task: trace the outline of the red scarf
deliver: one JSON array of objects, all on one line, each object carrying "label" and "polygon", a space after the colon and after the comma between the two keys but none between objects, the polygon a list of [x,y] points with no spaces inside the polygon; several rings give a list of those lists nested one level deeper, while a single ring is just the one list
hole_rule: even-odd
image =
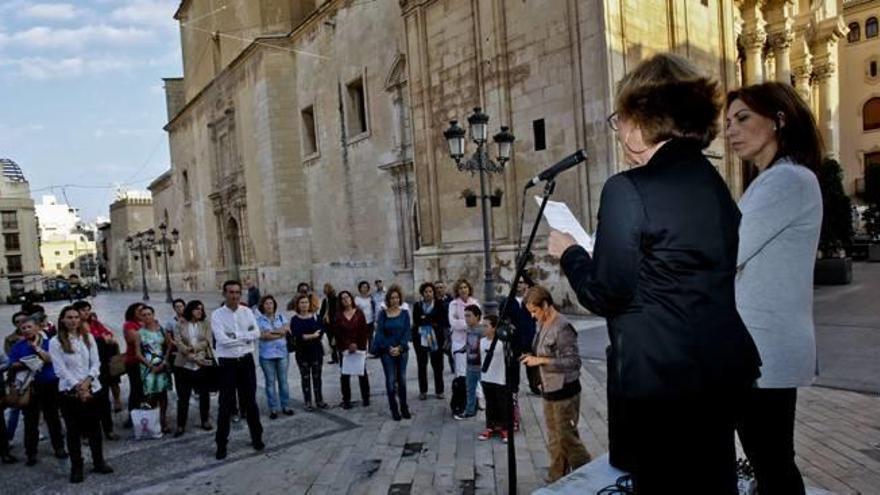
[{"label": "red scarf", "polygon": [[112,336],[112,332],[97,319],[93,319],[93,320],[89,322],[89,330],[92,335],[96,338],[102,338],[108,336]]}]

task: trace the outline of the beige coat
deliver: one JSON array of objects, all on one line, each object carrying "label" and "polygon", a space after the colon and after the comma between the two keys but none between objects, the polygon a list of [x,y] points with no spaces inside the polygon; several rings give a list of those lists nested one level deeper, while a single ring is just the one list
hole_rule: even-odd
[{"label": "beige coat", "polygon": [[189,324],[189,322],[178,323],[174,333],[175,341],[178,351],[175,356],[174,366],[178,367],[183,367],[188,363],[195,362],[201,366],[210,365],[209,363],[213,363],[214,357],[212,342],[213,336],[209,320],[207,320],[197,323],[199,331],[194,342],[190,340],[184,331]]}]

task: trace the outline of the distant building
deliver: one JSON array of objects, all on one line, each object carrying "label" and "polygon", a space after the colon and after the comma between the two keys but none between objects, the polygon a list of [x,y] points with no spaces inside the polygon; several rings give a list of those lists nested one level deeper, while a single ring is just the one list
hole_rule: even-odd
[{"label": "distant building", "polygon": [[34,202],[31,198],[29,184],[19,166],[12,159],[0,158],[0,210],[0,232],[4,238],[0,246],[0,302],[5,302],[10,295],[16,295],[29,291],[41,291],[42,287],[41,281],[39,240]]},{"label": "distant building", "polygon": [[44,275],[70,277],[76,275],[84,282],[97,282],[97,269],[94,225],[85,225],[81,220],[78,210],[69,205],[58,202],[55,196],[48,195],[42,197],[42,202],[36,205],[36,215],[38,220],[41,243],[42,271]]},{"label": "distant building", "polygon": [[[141,287],[140,261],[135,260],[126,243],[127,238],[154,227],[152,197],[148,191],[122,191],[117,193],[116,199],[110,206],[110,218],[109,237],[104,239],[104,254],[107,259],[107,282],[113,290],[130,290]],[[148,271],[155,271],[157,266],[153,257],[148,251],[145,257],[145,266]]]}]

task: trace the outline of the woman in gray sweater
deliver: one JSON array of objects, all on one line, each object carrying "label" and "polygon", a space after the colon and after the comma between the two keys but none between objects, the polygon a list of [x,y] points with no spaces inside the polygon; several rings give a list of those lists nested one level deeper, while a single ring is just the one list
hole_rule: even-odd
[{"label": "woman in gray sweater", "polygon": [[822,219],[822,197],[815,171],[822,161],[822,145],[814,119],[806,104],[790,85],[772,82],[743,88],[729,93],[727,104],[727,136],[733,149],[740,158],[755,165],[759,172],[740,200],[739,205],[742,214],[737,262],[736,295],[737,308],[758,348],[762,362],[761,376],[749,394],[737,430],[745,451],[755,470],[760,494],[804,494],[804,484],[794,460],[794,425],[797,387],[811,385],[815,373],[816,351],[813,318],[813,272]]}]

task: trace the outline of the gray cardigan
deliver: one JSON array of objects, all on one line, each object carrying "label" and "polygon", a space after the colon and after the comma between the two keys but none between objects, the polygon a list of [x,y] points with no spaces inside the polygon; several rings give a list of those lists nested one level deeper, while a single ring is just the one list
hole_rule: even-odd
[{"label": "gray cardigan", "polygon": [[813,317],[813,275],[822,218],[822,199],[817,177],[810,170],[784,158],[758,176],[748,188],[739,203],[742,215],[737,266],[736,291],[737,308],[757,346],[763,363],[758,384],[759,388],[789,388],[811,385],[816,369],[816,350]]}]

